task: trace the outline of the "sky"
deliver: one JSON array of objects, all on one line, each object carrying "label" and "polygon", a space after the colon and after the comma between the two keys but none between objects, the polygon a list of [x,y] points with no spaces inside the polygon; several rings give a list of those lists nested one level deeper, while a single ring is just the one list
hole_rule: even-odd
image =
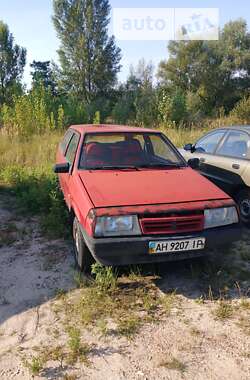
[{"label": "sky", "polygon": [[[53,0],[0,0],[0,19],[7,23],[16,43],[27,49],[27,63],[25,71],[24,80],[29,86],[30,82],[30,69],[29,64],[34,60],[53,60],[58,63],[57,50],[61,42],[58,39],[52,22],[53,6]],[[141,7],[150,8],[154,7],[159,8],[219,8],[220,16],[220,25],[221,27],[230,20],[234,20],[240,17],[246,19],[250,30],[250,4],[249,0],[239,0],[235,1],[225,0],[128,0],[110,0],[111,6],[117,8],[139,8]],[[160,61],[167,58],[167,41],[115,41],[122,51],[122,69],[118,79],[121,81],[125,80],[129,72],[129,68],[131,64],[136,65],[141,58],[145,58],[146,61],[152,61],[156,69]]]}]

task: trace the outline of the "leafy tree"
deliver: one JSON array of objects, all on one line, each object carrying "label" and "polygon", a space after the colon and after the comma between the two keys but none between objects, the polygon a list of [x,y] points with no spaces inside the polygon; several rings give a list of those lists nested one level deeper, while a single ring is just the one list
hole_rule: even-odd
[{"label": "leafy tree", "polygon": [[32,61],[34,62],[30,65],[32,69],[33,69],[31,73],[32,79],[32,86],[34,87],[39,86],[42,84],[46,90],[47,89],[50,88],[53,94],[56,95],[56,85],[57,87],[54,71],[50,61]]},{"label": "leafy tree", "polygon": [[120,98],[119,98],[112,111],[112,117],[115,123],[122,124],[129,124],[134,122],[135,118],[135,112],[134,101],[130,93],[124,92]]},{"label": "leafy tree", "polygon": [[112,112],[112,116],[115,122],[119,124],[126,124],[135,123],[136,117],[136,111],[135,100],[139,92],[141,84],[141,80],[136,76],[134,67],[131,65],[129,75],[126,82],[121,84],[117,90],[117,100],[113,108]]},{"label": "leafy tree", "polygon": [[157,101],[156,92],[153,85],[153,78],[154,68],[151,62],[147,64],[144,59],[141,59],[138,64],[134,71],[132,68],[129,82],[135,81],[133,82],[137,85],[137,89],[134,103],[136,112],[136,123],[143,126],[152,127],[157,124]]},{"label": "leafy tree", "polygon": [[157,123],[157,94],[153,84],[153,75],[154,69],[152,63],[146,63],[144,59],[141,59],[136,67],[130,66],[130,73],[125,84],[120,85],[118,92],[119,93],[118,100],[113,109],[112,115],[115,121],[123,124],[127,123],[130,124],[135,123],[142,126],[155,126]]},{"label": "leafy tree", "polygon": [[199,122],[203,117],[204,119],[204,114],[202,110],[203,105],[200,97],[197,93],[188,91],[186,94],[186,109],[187,115],[186,113],[187,120],[188,122],[193,123]]},{"label": "leafy tree", "polygon": [[161,83],[168,87],[180,88],[182,91],[196,93],[200,98],[202,111],[211,114],[215,108],[225,107],[226,112],[230,111],[243,94],[248,94],[250,87],[250,57],[249,53],[250,45],[250,35],[247,30],[247,23],[242,19],[226,24],[220,33],[220,37],[218,41],[171,41],[168,46],[170,57],[167,61],[161,62],[158,73]]},{"label": "leafy tree", "polygon": [[54,0],[54,15],[53,19],[56,30],[61,42],[61,46],[59,52],[59,56],[62,69],[62,79],[67,90],[72,91],[80,99],[89,103],[98,97],[105,96],[116,82],[116,76],[121,67],[119,63],[121,58],[120,49],[116,47],[114,37],[108,37],[108,29],[110,9],[109,0]]},{"label": "leafy tree", "polygon": [[88,123],[92,123],[95,118],[97,112],[99,114],[99,118],[100,122],[104,122],[105,119],[109,116],[111,112],[111,108],[110,101],[109,97],[99,96],[92,100],[92,102],[86,105],[87,119]]},{"label": "leafy tree", "polygon": [[10,32],[8,26],[4,22],[0,21],[0,104],[6,103],[10,103],[12,99],[13,95],[21,92],[21,85],[20,81],[22,77],[24,68],[26,61],[26,49],[14,44],[14,37]]},{"label": "leafy tree", "polygon": [[173,92],[169,92],[163,89],[163,90],[159,92],[158,101],[158,107],[159,121],[165,124],[173,123],[173,125],[178,125],[182,122],[186,120],[187,114],[187,110],[186,97],[180,89]]}]

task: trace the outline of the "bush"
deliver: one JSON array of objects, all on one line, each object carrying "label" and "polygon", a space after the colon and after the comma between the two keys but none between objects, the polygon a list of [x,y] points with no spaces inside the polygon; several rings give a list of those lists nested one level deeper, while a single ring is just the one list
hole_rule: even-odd
[{"label": "bush", "polygon": [[100,124],[100,111],[96,111],[93,121],[93,124],[97,124],[96,125]]},{"label": "bush", "polygon": [[238,102],[235,106],[233,110],[231,111],[230,116],[234,118],[240,122],[248,124],[249,122],[250,124],[250,95],[249,97],[245,97]]},{"label": "bush", "polygon": [[35,88],[27,94],[14,98],[14,102],[12,107],[5,105],[2,107],[1,114],[1,119],[3,127],[9,135],[18,135],[28,137],[34,134],[39,134],[59,128],[62,129],[64,125],[64,112],[61,105],[57,106],[56,100],[52,95],[50,90],[41,86]]},{"label": "bush", "polygon": [[41,218],[41,226],[46,234],[51,237],[59,237],[67,234],[68,216],[64,205],[63,198],[58,186],[57,179],[53,173],[45,172],[40,169],[25,169],[19,166],[8,166],[0,171],[0,180],[5,183],[11,186],[16,198],[17,207],[23,212],[30,215],[39,215]]}]

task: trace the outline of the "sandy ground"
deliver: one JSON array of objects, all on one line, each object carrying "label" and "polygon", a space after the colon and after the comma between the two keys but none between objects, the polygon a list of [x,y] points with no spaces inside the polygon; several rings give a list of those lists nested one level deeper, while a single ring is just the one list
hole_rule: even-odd
[{"label": "sandy ground", "polygon": [[[161,293],[176,288],[180,307],[174,307],[170,314],[157,323],[149,323],[140,329],[139,333],[132,340],[112,334],[103,337],[96,331],[87,330],[82,332],[84,340],[95,347],[89,358],[90,364],[77,363],[73,366],[59,366],[54,361],[49,363],[36,379],[62,379],[125,380],[202,379],[239,380],[250,379],[250,341],[249,328],[244,330],[239,324],[241,318],[249,319],[249,308],[242,308],[240,302],[243,292],[247,299],[250,279],[245,278],[241,292],[232,292],[233,303],[238,311],[233,317],[222,321],[215,318],[212,312],[215,306],[215,301],[197,302],[203,290],[203,286],[196,277],[187,277],[183,263],[164,266],[161,270],[161,279],[157,284]],[[77,297],[79,290],[75,290],[74,273],[74,261],[70,244],[60,240],[50,241],[42,236],[36,219],[29,219],[16,215],[11,199],[0,195],[0,231],[2,238],[0,242],[0,380],[15,379],[24,380],[33,378],[23,363],[23,356],[31,356],[34,347],[45,345],[50,346],[59,342],[64,345],[65,336],[51,334],[52,327],[60,330],[60,322],[53,310],[56,296],[61,290],[70,291]],[[238,244],[233,252],[238,252],[243,247],[246,251],[250,250],[248,231],[244,242]],[[167,364],[174,358],[183,365],[179,368],[172,368]],[[245,266],[245,274],[250,267],[247,259],[241,267]]]}]

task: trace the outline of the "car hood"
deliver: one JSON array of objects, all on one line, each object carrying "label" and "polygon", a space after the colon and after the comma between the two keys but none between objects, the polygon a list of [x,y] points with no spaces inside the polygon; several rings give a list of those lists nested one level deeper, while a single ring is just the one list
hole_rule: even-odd
[{"label": "car hood", "polygon": [[107,207],[156,204],[164,204],[223,199],[231,198],[205,178],[190,168],[183,168],[181,169],[159,170],[125,170],[115,171],[107,170],[85,171],[79,172],[79,176],[89,195],[95,207]]}]

